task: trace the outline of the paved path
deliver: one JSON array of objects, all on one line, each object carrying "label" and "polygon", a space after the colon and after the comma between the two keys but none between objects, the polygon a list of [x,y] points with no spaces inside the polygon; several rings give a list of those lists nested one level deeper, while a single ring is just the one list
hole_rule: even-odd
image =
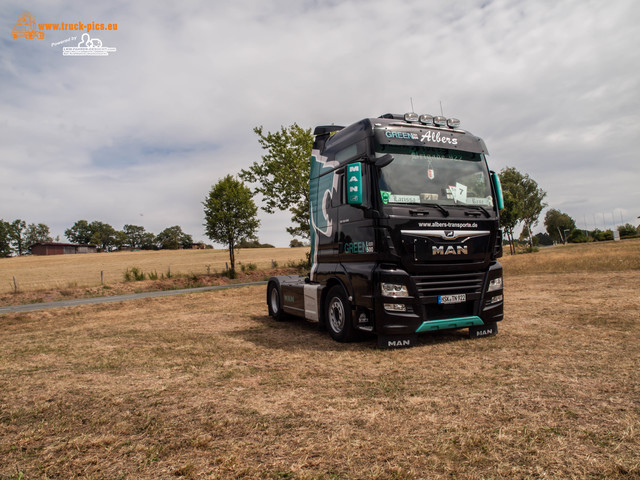
[{"label": "paved path", "polygon": [[170,296],[189,293],[193,293],[256,285],[265,285],[267,281],[256,282],[202,287],[185,289],[148,292],[134,294],[76,299],[39,303],[0,307],[0,314],[23,312],[49,309],[54,308],[106,303],[120,302],[125,301],[146,298]]}]

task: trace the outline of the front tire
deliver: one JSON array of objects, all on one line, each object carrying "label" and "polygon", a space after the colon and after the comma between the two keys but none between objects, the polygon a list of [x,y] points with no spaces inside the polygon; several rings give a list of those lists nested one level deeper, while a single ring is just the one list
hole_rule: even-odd
[{"label": "front tire", "polygon": [[343,288],[337,285],[330,289],[326,298],[325,311],[326,325],[332,338],[336,341],[341,342],[349,342],[353,340],[354,335],[354,331],[352,323],[351,307]]}]

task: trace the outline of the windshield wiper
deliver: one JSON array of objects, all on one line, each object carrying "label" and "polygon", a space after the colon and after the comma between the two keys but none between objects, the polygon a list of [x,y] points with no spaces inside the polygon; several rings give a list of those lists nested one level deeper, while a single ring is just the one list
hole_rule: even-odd
[{"label": "windshield wiper", "polygon": [[[474,209],[482,211],[487,218],[491,216],[489,212],[483,207],[479,205],[465,205],[465,209],[466,208]],[[473,215],[476,213],[474,212],[465,212],[465,215]]]},{"label": "windshield wiper", "polygon": [[424,206],[437,208],[445,217],[448,217],[450,215],[449,211],[444,208],[440,205],[436,203],[422,203],[419,205]]}]

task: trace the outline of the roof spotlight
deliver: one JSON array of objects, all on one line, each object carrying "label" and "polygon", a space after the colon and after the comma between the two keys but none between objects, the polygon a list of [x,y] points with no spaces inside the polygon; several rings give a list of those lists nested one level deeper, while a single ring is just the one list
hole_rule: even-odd
[{"label": "roof spotlight", "polygon": [[451,118],[447,119],[447,125],[451,128],[456,128],[460,126],[460,120],[455,118]]},{"label": "roof spotlight", "polygon": [[422,115],[420,115],[419,120],[422,124],[428,125],[432,125],[433,123],[433,117],[432,115],[424,114]]},{"label": "roof spotlight", "polygon": [[404,118],[405,121],[410,122],[417,122],[419,117],[418,118],[418,114],[413,112],[408,112],[410,113],[405,113]]},{"label": "roof spotlight", "polygon": [[433,120],[435,125],[441,127],[445,126],[447,123],[447,121],[445,117],[443,116],[435,116]]}]

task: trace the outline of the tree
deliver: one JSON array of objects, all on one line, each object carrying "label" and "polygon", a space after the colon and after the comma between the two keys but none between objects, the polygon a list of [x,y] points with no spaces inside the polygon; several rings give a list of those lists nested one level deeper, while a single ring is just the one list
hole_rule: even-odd
[{"label": "tree", "polygon": [[123,232],[126,237],[125,245],[133,249],[152,249],[154,243],[155,235],[149,232],[146,232],[144,227],[140,226],[126,224],[123,228]]},{"label": "tree", "polygon": [[1,219],[0,218],[0,258],[7,257],[11,255],[10,232],[11,224]]},{"label": "tree", "polygon": [[128,246],[128,240],[127,236],[124,231],[119,230],[115,232],[114,239],[114,246],[115,246],[117,250],[121,250],[125,247]]},{"label": "tree", "polygon": [[274,245],[268,244],[269,243],[262,244],[257,238],[247,239],[249,238],[241,240],[238,244],[238,249],[243,248],[275,248]]},{"label": "tree", "polygon": [[624,224],[626,225],[622,225],[618,226],[618,231],[620,234],[621,238],[623,237],[627,237],[634,236],[638,234],[638,230],[632,224],[628,223]]},{"label": "tree", "polygon": [[181,248],[181,247],[187,249],[192,247],[193,241],[191,235],[186,234],[182,231],[181,227],[176,225],[165,229],[155,237],[155,242],[160,249],[166,249],[175,250]]},{"label": "tree", "polygon": [[117,232],[111,225],[98,221],[94,221],[89,223],[85,220],[79,220],[70,228],[65,231],[65,235],[70,242],[81,244],[90,244],[95,245],[100,249],[104,251],[108,251],[118,243]]},{"label": "tree", "polygon": [[26,229],[26,222],[19,219],[15,219],[10,225],[10,229],[9,236],[11,245],[13,252],[18,255],[22,255],[26,253],[28,245],[26,245],[25,237]]},{"label": "tree", "polygon": [[313,142],[313,136],[310,129],[304,129],[295,123],[289,127],[281,127],[280,132],[263,134],[263,126],[254,128],[254,132],[259,136],[259,142],[261,146],[267,153],[262,156],[261,162],[256,162],[247,170],[242,170],[239,175],[243,181],[256,185],[254,191],[262,195],[264,204],[261,208],[268,213],[272,213],[276,210],[289,210],[292,214],[291,220],[294,226],[287,228],[287,232],[293,236],[299,236],[308,240],[310,233],[309,210],[309,181],[310,159]]},{"label": "tree", "polygon": [[81,244],[90,244],[93,233],[91,229],[87,220],[79,220],[71,227],[64,232],[66,238],[71,242]]},{"label": "tree", "polygon": [[528,174],[522,174],[512,167],[506,167],[499,174],[502,187],[505,207],[501,214],[501,223],[505,228],[510,244],[511,253],[515,252],[513,237],[513,230],[521,222],[526,231],[529,239],[530,246],[533,246],[533,241],[531,228],[537,224],[539,215],[546,205],[542,201],[546,194]]},{"label": "tree", "polygon": [[111,247],[115,247],[117,239],[116,235],[116,231],[111,225],[98,221],[94,221],[89,224],[89,228],[92,234],[89,243],[94,244],[103,251],[109,251]]},{"label": "tree", "polygon": [[50,230],[48,226],[44,224],[40,223],[41,224],[30,224],[26,227],[25,234],[25,243],[28,248],[34,244],[39,243],[52,242],[53,240],[50,234]]},{"label": "tree", "polygon": [[308,246],[303,242],[298,239],[295,238],[290,241],[290,248],[295,248]]},{"label": "tree", "polygon": [[242,240],[254,240],[260,221],[256,218],[258,209],[252,199],[251,190],[238,180],[234,179],[231,175],[227,175],[212,187],[208,195],[203,203],[204,207],[205,221],[204,225],[207,236],[213,241],[227,246],[229,250],[230,268],[231,277],[235,276],[235,251]]},{"label": "tree", "polygon": [[548,246],[553,245],[553,241],[551,237],[546,233],[544,233],[540,232],[533,237],[534,245],[539,245]]},{"label": "tree", "polygon": [[[548,234],[554,241],[566,243],[567,238],[567,234],[570,234],[576,227],[575,221],[567,214],[563,213],[556,209],[550,209],[545,216],[544,223]],[[568,229],[568,232],[564,231]]]}]

